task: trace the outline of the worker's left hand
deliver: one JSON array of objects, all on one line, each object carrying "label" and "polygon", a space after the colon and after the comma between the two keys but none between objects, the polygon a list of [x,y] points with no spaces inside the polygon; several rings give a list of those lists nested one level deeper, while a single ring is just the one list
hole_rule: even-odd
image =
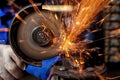
[{"label": "worker's left hand", "polygon": [[14,80],[19,79],[24,76],[24,73],[22,69],[23,69],[24,65],[24,63],[15,55],[10,46],[11,45],[1,45],[0,43],[0,80],[1,80],[1,78],[4,80]]},{"label": "worker's left hand", "polygon": [[28,65],[26,68],[26,72],[27,72],[41,79],[42,80],[47,80],[48,76],[50,72],[51,67],[56,63],[56,62],[61,61],[61,57],[59,56],[55,56],[57,57],[54,57],[50,59],[46,60],[42,60],[42,66],[36,66]]}]

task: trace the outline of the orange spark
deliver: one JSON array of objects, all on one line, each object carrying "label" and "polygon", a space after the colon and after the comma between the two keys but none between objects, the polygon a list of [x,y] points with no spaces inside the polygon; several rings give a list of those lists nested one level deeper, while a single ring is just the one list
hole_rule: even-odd
[{"label": "orange spark", "polygon": [[94,30],[90,33],[93,33],[103,30],[101,29],[97,29],[95,30]]},{"label": "orange spark", "polygon": [[75,63],[78,64],[79,64],[79,62],[76,58],[75,60]]},{"label": "orange spark", "polygon": [[82,73],[83,69],[83,65],[80,65],[79,70],[80,73]]},{"label": "orange spark", "polygon": [[98,14],[99,13],[109,4],[110,0],[81,0],[80,5],[81,3],[79,11],[77,15],[78,16],[74,16],[74,21],[80,24],[73,24],[73,30],[72,28],[71,32],[68,37],[69,37],[71,42],[72,40],[76,39],[77,36],[90,27],[90,26],[95,20],[95,18]]},{"label": "orange spark", "polygon": [[0,28],[0,32],[8,32],[10,30],[7,28]]},{"label": "orange spark", "polygon": [[35,4],[33,0],[29,0],[29,1],[32,5],[36,13],[41,13],[39,9],[36,4]]},{"label": "orange spark", "polygon": [[45,16],[44,16],[37,6],[34,2],[33,0],[29,0],[29,1],[32,5],[36,13],[44,18],[44,20],[46,20]]},{"label": "orange spark", "polygon": [[55,15],[54,15],[56,20],[58,20],[58,17],[56,13]]},{"label": "orange spark", "polygon": [[101,24],[100,25],[109,17],[109,14],[104,17],[104,18],[97,22],[97,24]]},{"label": "orange spark", "polygon": [[[21,10],[23,8],[19,6],[15,3],[13,3],[13,6],[18,9]],[[23,10],[24,13],[29,14],[26,10]]]},{"label": "orange spark", "polygon": [[94,22],[95,18],[98,14],[100,12],[109,4],[110,0],[81,0],[81,2],[77,3],[82,5],[79,6],[80,8],[77,15],[76,16],[72,13],[71,13],[74,18],[74,23],[76,24],[71,25],[72,27],[71,31],[68,35],[67,37],[66,35],[66,40],[65,40],[63,45],[63,49],[66,49],[67,51],[67,47],[68,48],[72,45],[69,45],[70,42],[76,40],[77,36],[90,27],[90,25]]},{"label": "orange spark", "polygon": [[[80,65],[79,67],[79,71],[82,72],[83,66],[84,68],[85,60],[83,57],[84,51],[81,51],[85,49],[85,48],[78,46],[78,43],[74,43],[77,39],[78,37],[77,36],[79,35],[87,29],[90,28],[91,24],[95,21],[96,16],[105,8],[107,7],[105,6],[108,6],[110,2],[110,0],[80,0],[80,2],[78,2],[78,0],[73,1],[73,0],[72,1],[74,5],[74,9],[72,13],[71,11],[71,13],[73,20],[73,24],[69,25],[71,26],[71,29],[69,33],[65,33],[64,36],[62,33],[63,42],[62,40],[60,48],[65,51],[66,51],[67,56],[68,54],[67,52],[70,50],[74,50],[73,51],[77,48],[79,51],[80,49],[80,60],[79,58],[80,62],[79,60]],[[65,5],[68,4],[66,5],[70,4],[71,6],[71,2],[69,0],[65,1],[64,2]],[[69,57],[70,56],[72,57],[70,53],[69,52]],[[87,53],[85,54],[89,55],[91,54]],[[80,46],[80,43],[79,44]]]},{"label": "orange spark", "polygon": [[[11,5],[20,10],[23,8],[19,6],[13,1],[15,0],[7,0],[9,4],[10,5]],[[26,10],[23,10],[24,13],[29,14]]]},{"label": "orange spark", "polygon": [[101,74],[96,71],[93,72],[98,76],[99,80],[105,80],[105,79]]},{"label": "orange spark", "polygon": [[65,56],[67,57],[71,57],[70,56],[69,52],[66,52]]},{"label": "orange spark", "polygon": [[112,34],[120,35],[120,29],[117,29],[110,32]]},{"label": "orange spark", "polygon": [[26,21],[24,19],[23,20],[21,16],[18,15],[20,14],[15,14],[15,17],[21,21],[22,23],[26,24]]}]

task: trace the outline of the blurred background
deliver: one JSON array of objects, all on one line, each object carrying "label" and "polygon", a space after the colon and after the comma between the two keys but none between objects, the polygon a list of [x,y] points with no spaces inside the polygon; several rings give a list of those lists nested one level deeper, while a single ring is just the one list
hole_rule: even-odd
[{"label": "blurred background", "polygon": [[[98,22],[102,17],[107,15],[103,24],[96,24],[92,26],[94,27],[91,27],[91,31],[93,29],[100,29],[100,31],[94,32],[92,35],[92,40],[98,40],[100,41],[97,41],[95,42],[90,46],[94,47],[92,46],[96,47],[100,47],[101,48],[100,52],[103,53],[104,57],[104,62],[106,62],[106,65],[108,69],[107,70],[106,75],[108,75],[112,77],[117,76],[119,76],[120,74],[120,0],[113,0],[113,2],[109,5],[113,6],[109,9],[105,10],[101,13],[100,14],[97,20]],[[12,19],[13,18],[15,13],[16,13],[20,10],[25,6],[29,5],[30,3],[29,4],[28,0],[0,0],[0,26],[3,27],[9,27]],[[45,0],[34,0],[35,3],[44,3],[47,1]],[[29,79],[30,80],[34,80],[32,77],[28,76],[27,79],[23,79],[25,80]],[[114,79],[116,80],[120,80],[120,79]],[[98,25],[99,25],[101,26],[99,28]],[[103,39],[101,38],[105,38]],[[98,39],[100,39],[102,40],[100,40]],[[1,44],[1,40],[0,42]],[[36,80],[38,79],[34,79]]]}]

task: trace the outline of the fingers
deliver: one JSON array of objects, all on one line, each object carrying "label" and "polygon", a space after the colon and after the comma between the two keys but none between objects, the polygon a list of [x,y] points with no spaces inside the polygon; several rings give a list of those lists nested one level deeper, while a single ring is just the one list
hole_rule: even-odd
[{"label": "fingers", "polygon": [[2,45],[4,46],[0,47],[0,55],[1,53],[0,58],[0,80],[3,80],[1,79],[6,80],[15,80],[20,78],[23,77],[24,73],[23,73],[22,69],[20,69],[23,64],[22,63],[19,59],[13,52],[10,46],[11,45]]},{"label": "fingers", "polygon": [[4,65],[7,71],[13,76],[17,79],[21,78],[24,74],[22,70],[15,64],[13,60],[12,61],[9,55],[5,55],[4,53],[4,59],[5,57],[4,61]]},{"label": "fingers", "polygon": [[13,52],[11,48],[10,52],[10,56],[12,59],[13,60],[14,60],[16,64],[20,69],[24,70],[25,66],[25,62],[24,64]]},{"label": "fingers", "polygon": [[5,46],[7,47],[9,54],[9,55],[16,64],[20,69],[24,70],[26,66],[25,63],[20,60],[13,51],[9,45]]},{"label": "fingers", "polygon": [[1,77],[0,80],[15,80],[15,79],[10,73],[9,74],[5,68],[2,68],[2,70],[0,70],[1,71],[0,76]]},{"label": "fingers", "polygon": [[14,77],[17,79],[21,78],[21,76],[22,78],[24,74],[22,70],[23,69],[20,69],[22,65],[22,63],[19,59],[18,57],[17,59],[17,55],[16,57],[12,50],[10,46],[8,44],[5,48],[5,50],[3,50],[3,54],[4,52],[3,56],[4,66],[9,73]]},{"label": "fingers", "polygon": [[15,80],[15,78],[8,72],[7,71],[4,66],[3,64],[3,60],[1,59],[1,55],[0,58],[0,80]]}]

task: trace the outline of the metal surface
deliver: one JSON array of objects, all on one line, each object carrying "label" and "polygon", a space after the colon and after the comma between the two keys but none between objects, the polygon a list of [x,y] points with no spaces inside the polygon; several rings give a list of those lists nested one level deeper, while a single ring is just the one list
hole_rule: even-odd
[{"label": "metal surface", "polygon": [[[38,9],[39,7],[40,12],[35,12],[34,8],[31,5],[24,8],[17,14],[23,19],[22,21],[16,17],[13,20],[12,25],[11,23],[10,34],[10,43],[14,51],[21,59],[27,63],[34,65],[38,65],[41,64],[41,60],[46,59],[52,58],[53,57],[58,54],[59,41],[60,31],[62,27],[61,22],[55,18],[54,13],[44,10],[41,9],[41,4],[37,4]],[[26,12],[30,14],[28,14],[24,13]],[[23,21],[25,22],[22,22]]]},{"label": "metal surface", "polygon": [[[62,62],[60,62],[52,67],[51,72],[50,74],[63,78],[65,80],[79,80],[83,79],[88,80],[94,80],[92,79],[99,80],[94,78],[98,78],[97,72],[98,73],[100,74],[98,75],[102,75],[106,72],[106,68],[105,63],[104,65],[102,58],[103,60],[103,55],[100,54],[99,50],[100,49],[96,47],[96,48],[87,49],[83,50],[86,51],[90,53],[91,53],[91,57],[87,58],[89,57],[86,57],[86,55],[82,56],[86,58],[86,61],[83,66],[83,64],[77,64],[73,61],[74,60],[68,57],[63,56],[65,55],[61,55],[62,59]],[[75,59],[77,59],[79,55],[72,52],[71,51],[72,57],[73,55]]]},{"label": "metal surface", "polygon": [[[97,77],[97,74],[96,76],[95,71],[99,73],[99,74],[103,74],[106,70],[106,69],[105,65],[100,65],[102,66],[90,67],[89,67],[83,70],[81,74],[78,69],[73,69],[69,68],[71,69],[59,70],[62,66],[53,66],[51,70],[53,73],[53,74],[63,78],[67,78],[69,80],[70,79],[74,80],[87,79],[92,78],[93,79]],[[89,70],[88,68],[92,68],[94,70]]]}]

